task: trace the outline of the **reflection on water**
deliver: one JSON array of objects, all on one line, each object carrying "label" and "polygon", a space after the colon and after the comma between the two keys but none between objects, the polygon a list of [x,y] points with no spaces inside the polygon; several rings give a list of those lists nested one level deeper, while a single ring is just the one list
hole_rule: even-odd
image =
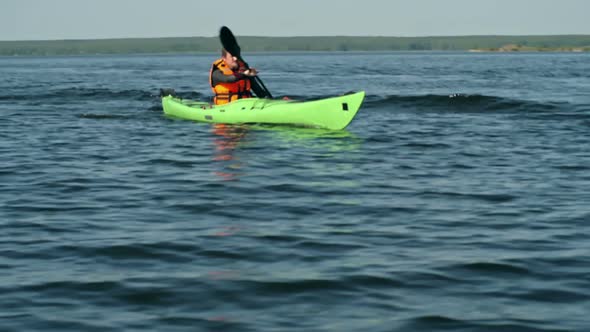
[{"label": "reflection on water", "polygon": [[263,132],[272,133],[274,141],[278,144],[287,148],[292,147],[301,147],[310,148],[316,150],[323,150],[330,152],[355,151],[359,150],[362,140],[360,137],[346,130],[333,130],[317,128],[299,127],[288,125],[252,124],[249,129]]},{"label": "reflection on water", "polygon": [[245,174],[241,171],[244,171],[247,161],[242,158],[248,156],[243,153],[236,155],[243,145],[247,137],[249,142],[248,146],[254,147],[265,142],[271,142],[275,148],[285,148],[289,149],[298,148],[310,149],[316,151],[316,156],[329,157],[345,152],[355,152],[360,151],[363,140],[356,135],[346,130],[332,130],[284,125],[250,124],[231,125],[227,124],[214,124],[212,128],[214,148],[215,148],[212,160],[219,164],[214,174],[226,181],[234,181]]},{"label": "reflection on water", "polygon": [[234,155],[236,148],[242,139],[247,135],[248,131],[247,126],[237,125],[214,124],[212,128],[212,132],[214,135],[214,143],[215,149],[213,159],[213,161],[223,163],[219,170],[213,173],[224,180],[229,181],[236,180],[239,175],[239,171],[242,167],[241,161]]}]

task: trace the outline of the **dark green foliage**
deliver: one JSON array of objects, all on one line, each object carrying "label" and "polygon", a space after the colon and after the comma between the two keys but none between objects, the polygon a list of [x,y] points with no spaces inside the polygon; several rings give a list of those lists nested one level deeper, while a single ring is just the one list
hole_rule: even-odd
[{"label": "dark green foliage", "polygon": [[[467,36],[445,37],[348,37],[344,36],[326,37],[264,37],[238,36],[243,52],[293,51],[415,51],[433,50],[456,51],[475,49],[495,50],[507,45],[515,45],[526,46],[526,50],[532,50],[539,49],[544,51],[561,50],[576,48],[587,50],[590,46],[590,35],[563,35],[559,36]],[[0,55],[6,56],[25,55],[59,55],[104,54],[161,53],[218,52],[221,46],[218,37],[184,37],[182,38],[147,38],[125,39],[77,40],[38,41],[0,41]]]}]

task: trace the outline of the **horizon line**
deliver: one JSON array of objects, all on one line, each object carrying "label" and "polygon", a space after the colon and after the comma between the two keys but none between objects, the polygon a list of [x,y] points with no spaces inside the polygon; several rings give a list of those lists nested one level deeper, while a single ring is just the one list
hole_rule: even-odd
[{"label": "horizon line", "polygon": [[[281,36],[242,35],[236,35],[236,37],[247,38],[343,38],[341,37],[350,38],[440,38],[475,37],[551,37],[584,36],[590,37],[590,33],[586,34],[579,34],[575,33],[573,34],[477,34],[455,35],[431,35],[409,36],[379,35],[305,35]],[[0,40],[0,42],[41,42],[64,41],[93,41],[116,40],[145,39],[166,39],[189,38],[218,38],[218,36],[162,36],[160,37],[109,37],[87,38],[73,38],[51,39],[22,39]]]}]

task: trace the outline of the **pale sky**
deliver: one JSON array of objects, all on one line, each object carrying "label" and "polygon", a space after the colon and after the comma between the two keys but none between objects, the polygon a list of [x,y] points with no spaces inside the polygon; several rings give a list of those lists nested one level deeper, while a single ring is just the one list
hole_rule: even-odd
[{"label": "pale sky", "polygon": [[428,36],[457,35],[590,34],[590,0],[364,0],[360,1],[338,0],[245,0],[241,1],[229,0],[212,1],[193,0],[0,0],[0,40],[92,39],[97,38],[215,36],[222,25],[228,25],[237,36],[332,36],[336,35],[357,36]]}]

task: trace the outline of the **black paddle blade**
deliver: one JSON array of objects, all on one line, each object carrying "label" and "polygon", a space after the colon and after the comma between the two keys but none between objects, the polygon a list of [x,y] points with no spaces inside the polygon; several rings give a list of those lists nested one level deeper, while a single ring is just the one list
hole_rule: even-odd
[{"label": "black paddle blade", "polygon": [[[237,58],[242,61],[246,69],[250,68],[246,62],[245,62],[241,56],[241,50],[234,35],[228,27],[222,26],[220,30],[220,40],[224,49]],[[272,95],[264,85],[259,77],[255,77],[251,78],[250,77],[251,87],[255,94],[260,98],[271,98],[272,100]]]},{"label": "black paddle blade", "polygon": [[241,58],[241,50],[239,46],[235,37],[229,28],[223,25],[220,30],[220,35],[219,35],[223,48],[237,58]]}]

